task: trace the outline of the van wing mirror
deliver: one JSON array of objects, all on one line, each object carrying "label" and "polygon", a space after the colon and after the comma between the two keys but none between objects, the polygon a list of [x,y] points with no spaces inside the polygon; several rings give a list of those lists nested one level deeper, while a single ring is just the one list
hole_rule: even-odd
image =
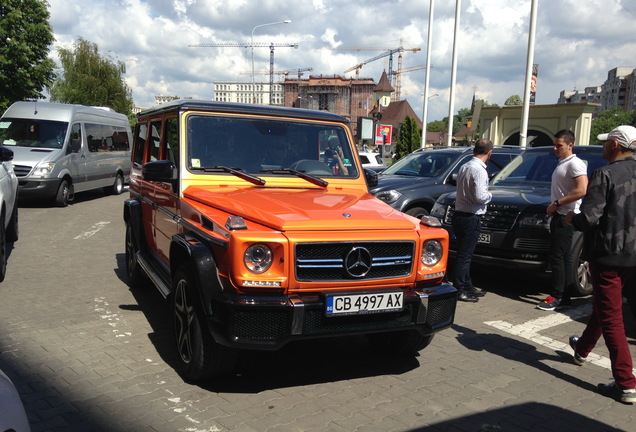
[{"label": "van wing mirror", "polygon": [[142,178],[147,181],[164,182],[174,183],[176,179],[175,173],[176,169],[175,165],[172,161],[166,160],[147,162],[142,169]]},{"label": "van wing mirror", "polygon": [[1,162],[5,162],[13,160],[14,156],[14,154],[12,150],[7,148],[3,146],[0,146],[0,160]]}]

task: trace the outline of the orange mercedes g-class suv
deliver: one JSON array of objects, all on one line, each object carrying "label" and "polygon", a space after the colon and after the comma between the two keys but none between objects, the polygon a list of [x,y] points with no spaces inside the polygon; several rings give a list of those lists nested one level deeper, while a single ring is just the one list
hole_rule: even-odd
[{"label": "orange mercedes g-class suv", "polygon": [[376,177],[362,170],[347,119],[331,113],[290,108],[185,100],[164,104],[139,114],[134,136],[129,198],[124,205],[126,265],[131,287],[150,280],[168,301],[180,375],[192,380],[229,373],[241,349],[274,350],[293,340],[366,334],[371,341],[399,353],[415,353],[428,345],[435,333],[452,325],[456,306],[456,290],[444,282],[448,253],[448,234],[434,217],[415,219],[394,209],[369,194],[367,184]]}]

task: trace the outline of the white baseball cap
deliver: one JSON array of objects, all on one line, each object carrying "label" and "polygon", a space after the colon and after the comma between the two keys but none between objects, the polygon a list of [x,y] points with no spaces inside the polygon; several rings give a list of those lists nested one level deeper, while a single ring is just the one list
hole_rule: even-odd
[{"label": "white baseball cap", "polygon": [[605,141],[611,139],[616,140],[619,144],[628,149],[633,149],[636,145],[636,128],[632,126],[626,125],[622,125],[617,127],[608,133],[597,135],[598,140]]}]

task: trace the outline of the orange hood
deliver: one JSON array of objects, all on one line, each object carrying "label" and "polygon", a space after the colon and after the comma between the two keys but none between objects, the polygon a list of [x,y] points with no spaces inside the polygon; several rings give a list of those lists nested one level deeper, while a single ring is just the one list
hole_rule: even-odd
[{"label": "orange hood", "polygon": [[280,231],[318,231],[327,230],[331,231],[372,230],[413,230],[417,225],[408,217],[367,193],[354,189],[319,189],[260,187],[241,188],[206,186],[190,186],[184,192],[184,197],[271,228]]}]

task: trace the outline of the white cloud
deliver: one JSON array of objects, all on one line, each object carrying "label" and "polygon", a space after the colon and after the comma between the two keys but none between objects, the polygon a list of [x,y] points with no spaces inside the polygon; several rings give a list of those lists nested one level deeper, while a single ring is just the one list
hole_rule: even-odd
[{"label": "white cloud", "polygon": [[[421,52],[404,52],[402,67],[425,65],[429,0],[381,0],[363,3],[346,0],[314,0],[307,2],[292,0],[49,0],[52,24],[56,40],[51,55],[55,59],[58,46],[70,47],[79,36],[97,44],[102,54],[108,54],[127,64],[126,82],[131,86],[135,103],[141,106],[151,106],[157,93],[189,97],[212,98],[212,82],[223,80],[251,80],[240,72],[251,70],[251,50],[244,48],[194,48],[187,45],[202,43],[247,43],[255,26],[291,19],[292,23],[258,27],[254,34],[254,41],[298,42],[300,49],[280,48],[275,49],[275,70],[286,70],[313,67],[313,74],[344,75],[344,70],[383,52],[325,50],[320,47],[396,48],[401,44],[406,48],[421,47]],[[636,32],[632,23],[636,17],[636,0],[590,0],[586,1],[563,0],[556,2],[538,2],[538,15],[535,60],[539,65],[538,103],[555,103],[560,91],[602,84],[609,69],[620,66],[636,66]],[[458,65],[455,109],[470,105],[474,86],[478,96],[501,105],[510,95],[523,93],[531,0],[463,0],[458,41]],[[430,100],[429,121],[447,117],[455,10],[455,2],[436,1],[435,5],[429,94],[440,93]],[[417,113],[421,111],[425,69],[402,74],[402,96],[407,98]],[[364,65],[359,75],[377,80],[388,65],[388,57]],[[269,69],[269,49],[258,48],[254,50],[255,70]],[[397,69],[397,56],[392,66]]]}]

